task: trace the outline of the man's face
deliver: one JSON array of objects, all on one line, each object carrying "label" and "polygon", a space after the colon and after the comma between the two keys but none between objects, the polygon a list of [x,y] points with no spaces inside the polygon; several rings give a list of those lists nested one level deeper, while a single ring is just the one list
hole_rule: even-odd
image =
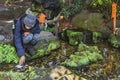
[{"label": "man's face", "polygon": [[25,25],[26,30],[27,29],[31,29],[29,26]]}]

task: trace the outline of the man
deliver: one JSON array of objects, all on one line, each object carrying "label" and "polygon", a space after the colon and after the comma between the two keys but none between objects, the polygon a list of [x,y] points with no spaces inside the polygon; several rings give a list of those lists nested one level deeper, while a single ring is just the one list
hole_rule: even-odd
[{"label": "man", "polygon": [[35,52],[33,48],[34,44],[35,46],[38,41],[40,37],[39,35],[41,30],[40,31],[39,22],[36,16],[32,14],[26,14],[24,15],[18,19],[15,25],[14,34],[14,42],[19,58],[20,56],[19,65],[15,66],[18,68],[22,68],[25,62],[25,53],[29,53],[31,55],[35,54]]}]

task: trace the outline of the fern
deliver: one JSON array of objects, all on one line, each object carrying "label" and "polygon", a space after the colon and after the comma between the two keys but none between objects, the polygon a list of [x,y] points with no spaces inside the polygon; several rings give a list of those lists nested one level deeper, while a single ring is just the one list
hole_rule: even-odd
[{"label": "fern", "polygon": [[16,63],[17,63],[19,59],[17,55],[14,47],[9,44],[0,43],[0,63],[4,62],[9,63],[13,62]]}]

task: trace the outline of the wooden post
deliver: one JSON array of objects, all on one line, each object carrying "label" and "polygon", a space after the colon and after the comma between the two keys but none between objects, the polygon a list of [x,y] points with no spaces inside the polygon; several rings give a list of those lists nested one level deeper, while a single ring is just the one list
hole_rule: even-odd
[{"label": "wooden post", "polygon": [[113,25],[113,31],[117,30],[116,29],[116,7],[117,5],[114,1],[112,4],[112,13]]},{"label": "wooden post", "polygon": [[114,18],[113,21],[113,31],[117,30],[116,29],[116,18]]}]

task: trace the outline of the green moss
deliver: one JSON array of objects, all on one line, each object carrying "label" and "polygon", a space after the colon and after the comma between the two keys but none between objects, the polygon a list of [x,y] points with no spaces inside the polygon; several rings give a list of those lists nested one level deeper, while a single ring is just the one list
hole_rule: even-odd
[{"label": "green moss", "polygon": [[51,27],[49,27],[48,25],[47,30],[44,31],[48,31],[54,33],[55,33],[55,26]]},{"label": "green moss", "polygon": [[98,32],[93,32],[93,42],[96,43],[100,40],[98,39],[102,37],[102,33]]},{"label": "green moss", "polygon": [[100,54],[96,54],[96,56],[98,60],[102,60],[103,58],[104,57]]},{"label": "green moss", "polygon": [[75,32],[71,30],[67,30],[67,35],[69,39],[69,44],[73,45],[77,45],[84,40],[84,36],[82,32]]},{"label": "green moss", "polygon": [[87,50],[85,49],[89,47],[87,46],[83,43],[82,43],[78,45],[78,47],[77,51],[81,52],[82,51]]},{"label": "green moss", "polygon": [[63,32],[62,34],[61,32],[61,37],[63,40],[67,40],[66,39]]},{"label": "green moss", "polygon": [[28,56],[27,59],[28,60],[34,59],[40,57],[45,56],[45,51],[41,49],[42,50],[37,50],[37,53],[36,54],[32,56]]},{"label": "green moss", "polygon": [[33,80],[37,78],[39,78],[39,77],[36,73],[34,69],[34,68],[29,66],[29,68],[24,72],[17,72],[11,71],[3,73],[7,75],[6,76],[10,77],[9,78],[9,79],[16,80]]},{"label": "green moss", "polygon": [[50,54],[51,51],[59,48],[60,46],[60,42],[56,40],[51,40],[48,42],[48,46],[47,47],[46,45],[47,49],[43,49],[39,48],[37,49],[37,53],[35,55],[31,56],[26,56],[28,57],[27,60],[34,59],[40,57],[42,57],[46,55]]},{"label": "green moss", "polygon": [[91,53],[88,55],[88,59],[92,62],[97,62],[97,58],[96,53]]},{"label": "green moss", "polygon": [[101,56],[100,51],[97,46],[88,46],[82,43],[80,45],[79,43],[78,49],[79,50],[75,52],[70,55],[69,59],[65,60],[64,65],[70,66],[71,67],[75,67],[79,66],[86,65],[92,62],[97,62],[99,60],[103,59],[102,54]]},{"label": "green moss", "polygon": [[89,60],[87,56],[80,56],[79,59],[78,64],[79,66],[86,65],[89,63]]},{"label": "green moss", "polygon": [[77,55],[72,54],[71,56],[70,54],[70,60],[75,61],[73,62],[78,63],[79,59]]},{"label": "green moss", "polygon": [[67,59],[66,60],[63,64],[65,64],[67,66],[73,67],[77,67],[78,65],[78,64],[71,60]]},{"label": "green moss", "polygon": [[110,43],[113,47],[118,48],[120,47],[120,39],[118,38],[113,34],[111,34],[108,40],[109,43],[110,41]]},{"label": "green moss", "polygon": [[51,40],[49,41],[48,50],[52,51],[50,50],[53,50],[58,49],[60,46],[60,42],[57,40]]}]

